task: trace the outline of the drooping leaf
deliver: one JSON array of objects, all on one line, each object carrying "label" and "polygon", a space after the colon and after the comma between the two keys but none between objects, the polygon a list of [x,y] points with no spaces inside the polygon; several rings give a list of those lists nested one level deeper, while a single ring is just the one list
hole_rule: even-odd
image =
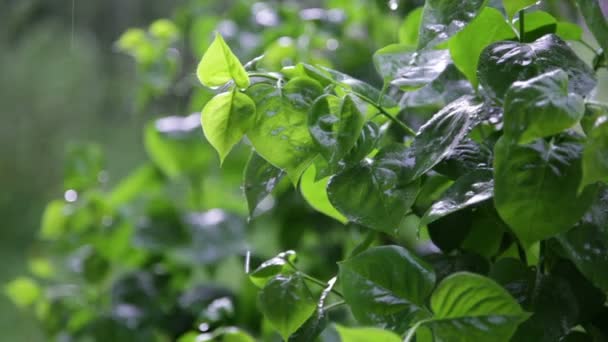
[{"label": "drooping leaf", "polygon": [[418,44],[418,49],[431,48],[446,40],[461,30],[471,21],[476,17],[486,4],[486,0],[459,1],[445,0],[426,0],[423,13]]},{"label": "drooping leaf", "polygon": [[421,87],[431,82],[439,76],[451,62],[450,53],[446,50],[432,50],[416,51],[413,47],[408,45],[394,44],[383,48],[377,51],[374,55],[374,63],[378,72],[384,80],[392,85],[406,89]]},{"label": "drooping leaf", "polygon": [[331,167],[337,165],[340,160],[353,148],[362,130],[365,123],[365,117],[361,114],[350,96],[348,95],[341,99],[331,95],[318,98],[309,110],[308,127],[311,135],[318,147],[321,154],[328,162]]},{"label": "drooping leaf", "polygon": [[540,139],[528,145],[518,145],[503,137],[495,144],[495,184],[494,197],[496,207],[501,217],[512,229],[526,247],[537,241],[556,235],[572,227],[583,215],[593,200],[595,191],[595,187],[588,187],[581,195],[577,194],[578,185],[582,174],[581,163],[582,144],[579,137],[563,134],[550,142]]},{"label": "drooping leaf", "polygon": [[278,255],[264,262],[248,275],[250,279],[258,288],[263,288],[270,279],[275,276],[282,273],[290,273],[290,263],[294,263],[296,259],[296,252],[289,250],[278,254]]},{"label": "drooping leaf", "polygon": [[491,43],[513,37],[515,33],[499,11],[490,7],[486,7],[471,23],[449,40],[448,44],[450,53],[454,63],[459,70],[465,75],[474,87],[478,86],[477,72],[477,68],[481,52]]},{"label": "drooping leaf", "polygon": [[216,95],[204,107],[201,114],[201,121],[203,130],[207,139],[219,154],[220,160],[222,162],[236,143],[238,143],[244,135],[254,124],[256,111],[254,102],[246,94],[236,91],[231,91]]},{"label": "drooping leaf", "polygon": [[529,143],[536,139],[551,136],[573,126],[580,121],[584,113],[583,99],[579,95],[568,92],[568,75],[562,69],[556,69],[525,81],[517,81],[509,88],[505,96],[504,111],[504,133],[519,143],[524,144]]},{"label": "drooping leaf", "polygon": [[418,7],[408,13],[404,20],[399,29],[399,43],[402,44],[414,46],[417,46],[418,42],[419,30],[422,19],[423,7]]},{"label": "drooping leaf", "polygon": [[502,2],[505,10],[510,20],[511,19],[518,13],[518,12],[527,8],[533,6],[539,2],[539,0],[503,0]]},{"label": "drooping leaf", "polygon": [[198,78],[202,84],[208,87],[220,87],[233,80],[239,88],[247,88],[250,84],[249,78],[244,68],[238,59],[233,53],[225,42],[220,34],[216,32],[216,37],[203,56],[197,68],[197,74]]},{"label": "drooping leaf", "polygon": [[464,342],[487,341],[508,342],[519,324],[529,316],[506,290],[492,280],[483,276],[465,272],[460,272],[446,278],[438,285],[431,298],[431,307],[435,315],[433,319],[423,324],[431,330],[435,340],[446,341],[460,341]]},{"label": "drooping leaf", "polygon": [[501,102],[510,85],[516,81],[523,81],[555,69],[563,69],[569,76],[568,90],[582,96],[586,96],[596,86],[596,80],[593,72],[587,64],[578,58],[576,54],[563,40],[552,34],[548,34],[531,43],[523,43],[507,41],[503,41],[492,44],[483,51],[480,58],[477,72],[478,80],[490,96]]},{"label": "drooping leaf", "polygon": [[472,96],[464,96],[454,101],[437,113],[424,125],[420,129],[412,145],[413,153],[415,153],[415,164],[413,168],[413,178],[418,178],[436,165],[449,155],[452,150],[457,147],[467,134],[480,120],[480,114],[483,108],[483,103],[478,103]]},{"label": "drooping leaf", "polygon": [[333,206],[351,221],[393,235],[416,198],[419,188],[419,181],[413,181],[412,174],[413,159],[410,150],[403,146],[394,144],[382,149],[375,157],[373,161],[365,160],[358,165],[347,169],[337,174],[330,179],[327,190],[329,199]]},{"label": "drooping leaf", "polygon": [[493,191],[494,183],[491,169],[481,169],[472,172],[456,180],[452,186],[446,190],[438,201],[434,203],[430,209],[425,214],[421,220],[421,225],[425,225],[457,211],[477,204],[490,199],[493,195]]},{"label": "drooping leaf", "polygon": [[601,182],[608,183],[608,116],[602,116],[598,118],[588,134],[588,136],[583,153],[583,159],[582,163],[583,171],[583,175],[580,187],[581,190],[587,185],[597,182]]},{"label": "drooping leaf", "polygon": [[577,0],[576,2],[581,11],[582,14],[589,29],[593,34],[601,48],[603,49],[604,55],[608,54],[608,22],[605,15],[602,11],[600,0]]},{"label": "drooping leaf", "polygon": [[244,172],[243,188],[248,205],[249,211],[249,215],[252,216],[258,206],[267,196],[271,194],[274,189],[284,176],[285,172],[269,163],[253,151]]},{"label": "drooping leaf", "polygon": [[557,22],[556,33],[559,37],[565,40],[578,41],[582,39],[583,33],[583,29],[576,24],[568,22],[562,21],[561,22]]},{"label": "drooping leaf", "polygon": [[308,130],[307,121],[308,111],[313,102],[322,92],[322,88],[316,81],[306,78],[295,78],[290,81],[281,89],[265,83],[254,84],[247,92],[256,104],[257,111],[255,124],[247,134],[258,154],[275,166],[285,171],[294,184],[309,165],[317,154],[316,147]]},{"label": "drooping leaf", "polygon": [[313,164],[303,173],[300,183],[300,191],[305,199],[313,208],[322,213],[337,220],[342,223],[346,223],[348,220],[341,213],[336,210],[329,200],[327,192],[327,187],[330,177],[326,177],[316,181],[316,173],[317,173],[315,165]]},{"label": "drooping leaf", "polygon": [[[547,34],[557,32],[557,19],[548,13],[543,11],[534,11],[532,12],[526,12],[524,22],[525,30],[523,40],[520,36],[520,42],[531,42]],[[513,22],[513,26],[520,28],[519,27],[519,16]]]},{"label": "drooping leaf", "polygon": [[390,331],[376,328],[362,327],[349,328],[340,325],[336,325],[336,330],[337,330],[341,340],[341,342],[366,342],[370,341],[379,342],[400,342],[401,340],[400,336]]},{"label": "drooping leaf", "polygon": [[340,269],[339,274],[345,300],[350,307],[355,317],[362,324],[371,325],[400,332],[404,332],[411,324],[427,315],[423,307],[426,299],[432,291],[435,281],[435,275],[431,267],[404,248],[397,246],[382,246],[371,248],[339,264]]},{"label": "drooping leaf", "polygon": [[262,312],[271,324],[285,340],[301,326],[305,323],[308,318],[314,313],[316,307],[316,303],[311,293],[300,274],[296,273],[288,276],[279,275],[271,279],[259,293],[259,305]]},{"label": "drooping leaf", "polygon": [[592,205],[575,227],[568,231],[557,236],[557,239],[562,247],[565,254],[590,281],[596,286],[604,291],[608,291],[608,275],[605,271],[608,266],[608,191],[603,187]]}]

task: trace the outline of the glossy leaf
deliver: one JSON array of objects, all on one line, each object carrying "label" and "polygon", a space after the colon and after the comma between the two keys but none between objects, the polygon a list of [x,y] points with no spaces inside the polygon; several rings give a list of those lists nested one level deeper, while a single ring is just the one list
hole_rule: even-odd
[{"label": "glossy leaf", "polygon": [[450,54],[447,50],[432,50],[416,51],[412,46],[395,44],[396,45],[390,45],[379,50],[374,54],[374,62],[377,70],[384,80],[392,85],[408,89],[423,86],[431,82],[439,76],[446,68],[451,61]]},{"label": "glossy leaf", "polygon": [[340,172],[331,178],[327,188],[329,199],[333,206],[351,221],[391,235],[395,232],[416,198],[419,188],[419,181],[412,181],[412,172],[413,160],[410,150],[400,145],[391,145],[378,152],[373,161],[365,160],[358,165]]},{"label": "glossy leaf", "polygon": [[[557,32],[557,20],[553,16],[546,12],[542,11],[534,11],[530,12],[526,12],[524,22],[525,30],[523,38],[519,41],[526,42],[531,42],[547,34]],[[519,27],[519,16],[513,22],[513,26],[520,28]],[[520,36],[521,32],[519,32]]]},{"label": "glossy leaf", "polygon": [[356,142],[365,123],[365,117],[358,109],[352,98],[348,95],[341,99],[331,95],[318,98],[309,110],[308,127],[311,135],[318,147],[321,154],[328,162],[330,166],[337,165],[339,161],[352,149]]},{"label": "glossy leaf", "polygon": [[254,102],[245,94],[236,91],[232,91],[219,94],[212,98],[204,107],[201,114],[201,121],[203,130],[207,139],[219,154],[220,160],[222,162],[236,143],[238,143],[244,135],[254,124],[256,111]]},{"label": "glossy leaf", "polygon": [[339,264],[340,269],[339,274],[345,300],[360,323],[371,325],[400,332],[404,332],[409,326],[425,316],[424,302],[432,290],[435,283],[435,275],[431,267],[404,248],[397,246],[383,246],[371,248]]},{"label": "glossy leaf", "polygon": [[433,204],[421,220],[421,225],[425,225],[457,211],[477,204],[492,198],[494,183],[492,176],[492,171],[488,169],[481,169],[472,172],[458,179],[444,192],[439,200]]},{"label": "glossy leaf", "polygon": [[389,331],[376,328],[360,327],[350,328],[339,325],[336,325],[336,330],[337,330],[341,340],[341,342],[366,342],[370,341],[379,342],[400,342],[401,340],[400,336],[394,333]]},{"label": "glossy leaf", "polygon": [[197,68],[197,75],[201,83],[208,87],[220,87],[232,80],[240,88],[247,88],[250,84],[249,78],[244,68],[238,59],[233,53],[220,34],[216,33],[215,39],[204,54]]},{"label": "glossy leaf", "polygon": [[598,118],[588,134],[588,136],[583,153],[583,175],[580,187],[581,191],[586,185],[602,181],[600,182],[608,183],[608,116],[602,116]]},{"label": "glossy leaf", "polygon": [[589,187],[581,195],[577,194],[578,185],[582,174],[581,165],[582,144],[579,138],[568,135],[561,135],[550,142],[539,140],[527,145],[516,145],[503,136],[495,145],[495,188],[494,197],[497,210],[502,218],[512,229],[526,247],[535,242],[561,233],[573,226],[583,215],[594,198],[595,188]]},{"label": "glossy leaf", "polygon": [[425,124],[420,129],[413,143],[412,148],[415,154],[415,164],[413,168],[413,178],[419,177],[435,166],[451,153],[467,135],[471,128],[475,126],[480,120],[480,115],[483,108],[483,104],[477,102],[472,96],[464,96],[449,104],[436,114]]},{"label": "glossy leaf", "polygon": [[489,278],[466,272],[451,275],[442,281],[435,290],[431,298],[431,307],[435,315],[433,319],[423,325],[431,329],[435,340],[448,341],[456,340],[464,342],[487,341],[508,342],[519,324],[529,316],[511,296],[499,285]]},{"label": "glossy leaf", "polygon": [[563,39],[566,40],[578,41],[582,39],[583,35],[583,29],[576,24],[568,22],[558,22],[556,29],[556,34]]},{"label": "glossy leaf", "polygon": [[252,216],[259,205],[267,196],[271,194],[274,189],[284,176],[285,172],[269,163],[253,151],[244,172],[243,188],[248,205],[249,211],[249,215]]},{"label": "glossy leaf", "polygon": [[596,85],[594,74],[590,67],[577,57],[576,53],[560,38],[552,34],[548,34],[531,43],[523,43],[504,41],[495,43],[487,47],[481,54],[477,74],[480,83],[491,97],[501,101],[511,84],[517,81],[524,81],[554,69],[562,69],[566,71],[569,77],[568,91],[585,97]]},{"label": "glossy leaf", "polygon": [[486,4],[485,0],[458,1],[444,0],[426,0],[421,25],[418,45],[418,49],[431,48],[446,40],[461,30],[471,21],[476,17]]},{"label": "glossy leaf", "polygon": [[317,150],[307,126],[308,111],[313,102],[322,92],[321,86],[315,80],[304,78],[295,78],[287,83],[283,89],[278,89],[271,85],[264,83],[255,84],[247,91],[256,104],[257,112],[255,125],[247,134],[258,154],[275,166],[285,171],[295,185],[299,178],[317,154]]},{"label": "glossy leaf", "polygon": [[557,69],[540,75],[525,81],[517,81],[510,87],[505,96],[504,111],[504,134],[522,144],[529,143],[538,138],[542,138],[554,135],[573,126],[580,121],[584,113],[583,99],[578,95],[568,92],[568,75],[564,71]]},{"label": "glossy leaf", "polygon": [[359,136],[353,147],[349,153],[345,156],[344,160],[347,164],[352,165],[358,163],[366,157],[375,149],[377,144],[380,139],[380,128],[373,121],[368,121],[363,127]]},{"label": "glossy leaf", "polygon": [[457,179],[467,174],[477,170],[491,167],[492,161],[492,146],[485,142],[480,144],[469,138],[465,139],[448,154],[443,161],[432,169],[452,179]]},{"label": "glossy leaf", "polygon": [[507,14],[510,19],[514,17],[518,12],[527,8],[533,6],[539,2],[539,0],[503,0],[502,2],[505,10]]},{"label": "glossy leaf", "polygon": [[250,279],[258,288],[263,288],[272,277],[285,272],[289,273],[291,266],[289,265],[294,263],[296,259],[296,252],[289,250],[278,254],[278,255],[264,262],[248,275]]},{"label": "glossy leaf", "polygon": [[602,11],[600,0],[577,0],[576,2],[581,11],[581,12],[590,31],[592,32],[598,43],[603,50],[605,56],[608,52],[608,22],[605,15]]},{"label": "glossy leaf", "polygon": [[605,271],[608,266],[608,192],[604,186],[592,205],[575,227],[568,231],[557,236],[557,239],[562,247],[566,255],[589,280],[596,286],[604,291],[608,291],[608,275]]},{"label": "glossy leaf", "polygon": [[285,340],[301,326],[314,312],[316,307],[316,303],[313,298],[301,275],[296,273],[288,276],[279,275],[271,279],[259,293],[259,305],[262,312],[272,325]]},{"label": "glossy leaf", "polygon": [[300,191],[307,202],[316,210],[343,223],[349,221],[341,213],[336,210],[329,200],[327,192],[327,187],[330,177],[326,177],[316,181],[316,173],[317,173],[315,165],[313,164],[303,173],[300,183]]},{"label": "glossy leaf", "polygon": [[423,7],[418,7],[408,13],[404,20],[399,29],[399,43],[402,44],[414,46],[417,46],[418,42],[419,30],[422,19]]},{"label": "glossy leaf", "polygon": [[501,13],[497,10],[487,6],[471,23],[449,40],[448,44],[450,53],[454,63],[459,70],[464,74],[473,85],[473,87],[477,87],[478,83],[477,74],[477,67],[481,53],[485,47],[494,42],[507,39],[514,36],[514,32]]}]

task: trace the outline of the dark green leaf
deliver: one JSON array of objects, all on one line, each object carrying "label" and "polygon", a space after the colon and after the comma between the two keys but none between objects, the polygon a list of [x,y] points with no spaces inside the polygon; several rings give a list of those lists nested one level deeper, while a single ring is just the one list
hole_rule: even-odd
[{"label": "dark green leaf", "polygon": [[562,69],[566,71],[569,77],[568,91],[585,97],[596,85],[594,74],[590,67],[577,57],[576,53],[562,40],[553,34],[548,34],[529,44],[506,41],[498,42],[489,46],[482,52],[477,72],[480,83],[491,97],[501,101],[509,87],[516,81],[523,81],[555,69]]},{"label": "dark green leaf", "polygon": [[492,161],[492,146],[484,142],[483,144],[479,144],[472,140],[467,138],[454,148],[446,158],[440,163],[434,167],[434,170],[452,179],[457,179],[476,170],[491,167]]},{"label": "dark green leaf", "polygon": [[426,50],[418,52],[412,46],[395,44],[396,45],[390,45],[377,51],[374,55],[374,62],[377,70],[384,80],[392,85],[406,89],[415,88],[426,85],[436,79],[445,69],[451,62],[450,53],[446,50]]},{"label": "dark green leaf", "polygon": [[432,254],[425,256],[424,260],[430,263],[435,271],[438,283],[447,277],[457,272],[469,272],[484,275],[488,273],[490,267],[489,262],[479,255],[467,253],[461,253],[456,255],[436,254]]},{"label": "dark green leaf", "polygon": [[588,136],[583,153],[583,175],[580,187],[581,190],[590,183],[601,182],[608,183],[608,116],[602,116],[598,118],[588,134]]},{"label": "dark green leaf", "polygon": [[314,100],[322,93],[322,89],[318,82],[305,78],[295,78],[287,83],[283,89],[264,83],[254,84],[247,92],[255,102],[257,110],[256,121],[252,129],[247,134],[258,154],[275,166],[286,171],[292,182],[296,184],[302,174],[317,154],[316,147],[308,130],[307,123],[308,111]]},{"label": "dark green leaf", "polygon": [[595,37],[601,48],[602,48],[605,56],[608,52],[608,22],[606,19],[605,15],[602,11],[600,0],[577,0],[576,2],[579,7],[587,25]]},{"label": "dark green leaf", "polygon": [[478,341],[509,341],[519,324],[529,316],[509,294],[499,285],[490,279],[476,274],[463,272],[451,275],[442,281],[434,292],[431,298],[431,306],[435,315],[433,319],[423,324],[432,330],[435,340],[471,342]]},{"label": "dark green leaf", "polygon": [[203,130],[207,139],[219,154],[220,162],[223,162],[225,158],[236,143],[238,143],[244,135],[254,124],[256,111],[254,102],[246,95],[237,91],[231,91],[216,95],[204,107],[201,114],[201,121]]},{"label": "dark green leaf", "polygon": [[411,176],[413,160],[409,149],[401,145],[390,145],[378,153],[373,161],[365,160],[358,165],[341,172],[331,178],[327,188],[330,201],[336,209],[346,216],[349,220],[385,233],[394,234],[416,198],[419,188],[419,181],[413,181]]},{"label": "dark green leaf", "polygon": [[420,129],[418,134],[414,140],[412,147],[415,154],[415,164],[413,168],[413,179],[418,178],[436,165],[449,155],[463,140],[472,127],[474,127],[480,120],[480,115],[483,109],[483,104],[477,102],[472,96],[463,96],[448,105],[436,114],[424,125]]},{"label": "dark green leaf", "polygon": [[335,325],[340,337],[341,342],[367,342],[371,341],[378,342],[400,342],[401,340],[400,336],[390,331],[380,329],[376,328],[358,327],[354,328],[349,328],[339,325]]},{"label": "dark green leaf", "polygon": [[327,95],[316,100],[309,112],[308,125],[311,136],[319,148],[321,154],[328,162],[331,167],[337,164],[354,146],[361,132],[365,123],[365,117],[361,114],[349,94],[341,100],[333,95]]},{"label": "dark green leaf", "polygon": [[316,307],[316,303],[313,298],[301,275],[295,273],[289,276],[279,275],[271,279],[259,293],[259,303],[261,311],[271,324],[285,340],[307,321],[306,320],[314,313]]},{"label": "dark green leaf", "polygon": [[470,231],[466,238],[463,242],[461,246],[463,250],[478,254],[489,259],[495,256],[500,249],[504,233],[509,230],[508,226],[501,220],[490,200],[476,210],[472,219]]},{"label": "dark green leaf", "polygon": [[431,267],[404,248],[397,246],[383,246],[371,248],[339,264],[340,268],[339,277],[342,287],[345,300],[350,307],[354,315],[361,324],[368,324],[400,332],[404,332],[411,324],[427,315],[424,308],[425,300],[431,292],[435,283],[435,275]]},{"label": "dark green leaf", "polygon": [[573,126],[580,121],[584,113],[584,107],[583,100],[579,95],[568,92],[568,75],[560,69],[556,69],[525,81],[517,81],[510,87],[505,96],[504,111],[504,134],[522,144],[530,143],[536,139],[551,136]]},{"label": "dark green leaf", "polygon": [[471,228],[473,213],[471,209],[466,209],[464,210],[460,210],[439,218],[435,221],[427,224],[428,233],[434,245],[446,254],[460,247],[462,243],[470,232]]},{"label": "dark green leaf", "polygon": [[373,121],[368,121],[363,127],[360,134],[358,139],[353,147],[349,153],[345,156],[344,161],[349,165],[357,164],[358,163],[372,152],[380,139],[380,129]]},{"label": "dark green leaf", "polygon": [[514,258],[502,258],[492,265],[489,276],[506,289],[520,304],[526,303],[530,302],[533,291],[536,274],[533,269],[524,264],[522,261]]},{"label": "dark green leaf", "polygon": [[446,0],[426,0],[423,13],[418,45],[418,49],[431,48],[446,40],[461,30],[471,21],[476,17],[486,4],[485,0],[458,1]]},{"label": "dark green leaf", "polygon": [[275,276],[284,272],[288,272],[291,268],[290,263],[294,263],[296,258],[296,252],[289,250],[291,251],[281,252],[276,256],[264,262],[249,275],[250,280],[257,286],[262,289],[270,279]]},{"label": "dark green leaf", "polygon": [[476,89],[478,84],[477,73],[477,67],[481,53],[485,47],[494,42],[507,39],[514,36],[514,32],[501,13],[497,10],[487,6],[471,23],[449,40],[449,50],[455,65],[468,79]]},{"label": "dark green leaf", "polygon": [[244,68],[236,56],[232,52],[219,33],[216,33],[216,37],[203,56],[198,66],[197,75],[201,83],[208,87],[220,87],[232,80],[240,88],[247,88],[250,84],[249,78]]},{"label": "dark green leaf", "polygon": [[244,174],[243,187],[249,210],[249,215],[252,216],[258,206],[267,196],[271,194],[273,190],[285,175],[284,171],[274,166],[261,157],[253,151],[247,165]]},{"label": "dark green leaf", "polygon": [[577,195],[578,184],[582,174],[581,165],[582,144],[579,138],[569,135],[561,135],[550,142],[539,140],[527,145],[517,145],[504,137],[495,144],[495,205],[500,215],[511,228],[526,247],[537,241],[556,235],[572,227],[583,215],[593,200],[595,192],[594,187],[588,187],[582,194]]}]

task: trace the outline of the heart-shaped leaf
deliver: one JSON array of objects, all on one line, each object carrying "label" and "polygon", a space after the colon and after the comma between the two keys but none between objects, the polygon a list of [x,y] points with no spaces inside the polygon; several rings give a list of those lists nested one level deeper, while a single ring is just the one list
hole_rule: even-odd
[{"label": "heart-shaped leaf", "polygon": [[366,342],[370,341],[379,342],[400,342],[401,340],[400,336],[390,331],[376,328],[362,327],[350,328],[339,325],[336,325],[336,329],[340,337],[341,342]]},{"label": "heart-shaped leaf", "polygon": [[418,49],[431,48],[446,40],[464,28],[468,23],[474,19],[485,6],[487,1],[483,0],[458,1],[448,0],[426,0],[423,13],[419,36]]},{"label": "heart-shaped leaf", "polygon": [[374,55],[374,62],[377,70],[384,80],[392,85],[406,89],[410,89],[423,86],[435,80],[446,68],[451,62],[450,53],[446,50],[432,50],[416,51],[412,46],[396,44],[390,45],[377,51]]},{"label": "heart-shaped leaf", "polygon": [[337,220],[342,223],[346,223],[347,219],[341,213],[336,210],[329,200],[327,192],[327,187],[330,177],[325,177],[316,181],[316,173],[317,173],[315,165],[313,164],[303,173],[300,183],[300,191],[307,202],[316,210],[324,214]]},{"label": "heart-shaped leaf", "polygon": [[197,68],[197,75],[201,83],[208,87],[220,87],[233,80],[239,88],[246,88],[250,85],[250,81],[248,75],[240,62],[225,42],[220,34],[216,32],[216,37],[203,56]]}]

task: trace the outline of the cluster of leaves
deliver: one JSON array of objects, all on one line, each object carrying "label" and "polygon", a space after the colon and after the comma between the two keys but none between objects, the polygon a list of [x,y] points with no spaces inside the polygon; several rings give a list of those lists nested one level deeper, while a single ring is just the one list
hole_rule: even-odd
[{"label": "cluster of leaves", "polygon": [[[325,283],[297,269],[291,251],[279,255],[250,273],[251,280],[260,287],[259,309],[285,340],[312,340],[326,329],[328,310],[345,304],[359,324],[371,327],[366,330],[336,328],[344,341],[367,340],[466,341],[481,340],[504,341],[515,340],[556,341],[563,339],[602,340],[606,335],[607,257],[608,106],[590,100],[596,84],[595,72],[606,64],[603,50],[593,51],[597,57],[589,64],[580,59],[566,41],[582,41],[582,29],[575,24],[557,21],[552,15],[534,8],[535,1],[505,1],[503,6],[477,1],[427,0],[425,6],[412,12],[405,21],[401,43],[384,47],[374,54],[375,67],[385,82],[382,90],[329,67],[300,63],[271,72],[254,66],[243,67],[219,34],[203,56],[196,73],[203,85],[220,91],[201,110],[203,132],[223,163],[234,146],[245,137],[253,154],[246,168],[244,188],[251,213],[272,192],[279,179],[286,176],[315,209],[342,222],[352,222],[369,229],[369,237],[340,264],[338,274]],[[579,1],[582,12],[603,49],[608,37],[606,22],[596,1]],[[394,243],[401,231],[415,222],[421,240],[429,240],[431,252],[415,253]],[[341,301],[325,306],[326,299],[333,293]],[[325,288],[320,294],[311,292],[310,283]],[[381,236],[381,246],[372,246]]]}]

